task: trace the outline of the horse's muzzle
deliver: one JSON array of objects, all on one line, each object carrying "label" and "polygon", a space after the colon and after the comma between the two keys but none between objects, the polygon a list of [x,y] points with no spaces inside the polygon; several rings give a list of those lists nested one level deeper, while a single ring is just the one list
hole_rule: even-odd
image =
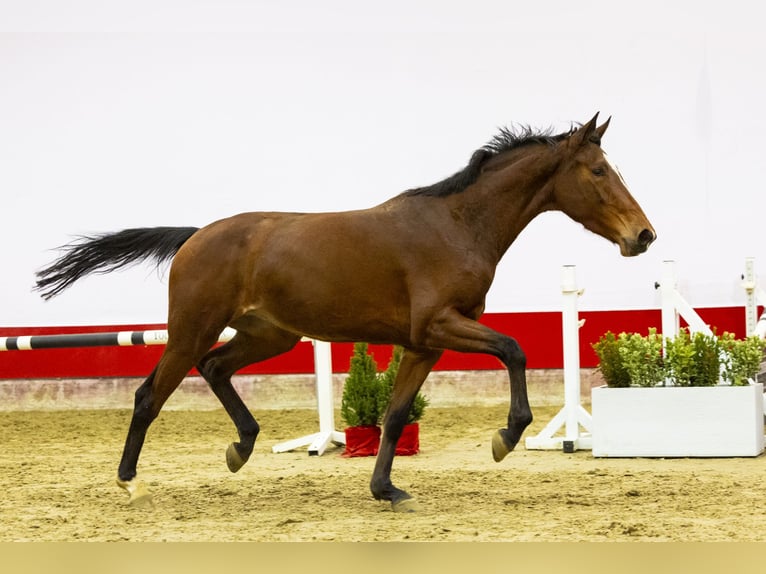
[{"label": "horse's muzzle", "polygon": [[648,248],[656,239],[656,233],[651,229],[646,228],[642,230],[635,239],[625,239],[620,243],[621,250],[621,254],[626,257],[635,256],[645,252]]}]

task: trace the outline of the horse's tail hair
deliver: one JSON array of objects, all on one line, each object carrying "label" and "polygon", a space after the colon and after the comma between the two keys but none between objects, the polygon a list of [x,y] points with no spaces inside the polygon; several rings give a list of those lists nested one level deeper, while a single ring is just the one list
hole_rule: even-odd
[{"label": "horse's tail hair", "polygon": [[158,266],[173,257],[181,247],[199,228],[193,227],[156,227],[127,229],[118,232],[87,236],[80,236],[70,243],[57,248],[64,252],[62,256],[36,273],[37,280],[34,290],[39,291],[42,297],[47,300],[59,294],[80,278],[93,273],[103,274],[139,263],[148,259],[155,259]]}]

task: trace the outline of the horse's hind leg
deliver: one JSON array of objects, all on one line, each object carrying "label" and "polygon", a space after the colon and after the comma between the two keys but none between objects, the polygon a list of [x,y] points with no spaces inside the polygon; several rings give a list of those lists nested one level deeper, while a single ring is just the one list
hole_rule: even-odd
[{"label": "horse's hind leg", "polygon": [[[175,345],[170,341],[154,370],[136,392],[133,414],[118,471],[118,485],[127,490],[130,495],[131,506],[147,507],[152,505],[151,496],[145,486],[136,479],[138,459],[149,427],[159,413],[163,405],[185,377],[202,351],[194,352],[185,350],[183,346]],[[208,347],[212,345],[216,338],[212,338]],[[197,348],[205,347],[201,343]]]},{"label": "horse's hind leg", "polygon": [[236,427],[239,437],[239,442],[231,443],[227,450],[226,457],[228,468],[233,472],[237,472],[250,457],[260,427],[231,384],[231,377],[238,370],[248,365],[283,353],[291,349],[300,340],[299,336],[282,330],[268,323],[249,320],[247,324],[248,332],[240,330],[231,341],[208,352],[198,364],[198,369],[224,407]]}]

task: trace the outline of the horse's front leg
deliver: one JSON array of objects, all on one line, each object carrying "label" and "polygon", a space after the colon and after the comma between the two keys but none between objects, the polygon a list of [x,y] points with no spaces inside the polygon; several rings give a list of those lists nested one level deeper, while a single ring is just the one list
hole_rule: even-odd
[{"label": "horse's front leg", "polygon": [[492,454],[495,461],[499,462],[516,447],[524,431],[533,419],[528,400],[526,381],[526,357],[516,340],[493,330],[453,310],[449,310],[435,320],[429,328],[427,340],[428,346],[451,349],[459,352],[484,353],[496,356],[507,368],[510,381],[510,408],[507,421],[507,427],[496,431],[492,440]]},{"label": "horse's front leg", "polygon": [[532,421],[533,417],[528,400],[526,380],[526,359],[525,355],[515,339],[500,335],[502,342],[500,346],[502,350],[499,356],[508,369],[510,384],[510,407],[507,422],[507,427],[496,431],[492,439],[492,453],[494,461],[499,462],[509,453],[513,450],[519,441],[524,431]]},{"label": "horse's front leg", "polygon": [[382,438],[370,486],[373,495],[376,499],[390,501],[395,512],[412,512],[417,509],[410,494],[394,486],[391,480],[391,472],[396,446],[408,418],[409,412],[416,395],[433,366],[441,355],[442,351],[430,351],[420,354],[405,348],[404,350],[385,418]]}]

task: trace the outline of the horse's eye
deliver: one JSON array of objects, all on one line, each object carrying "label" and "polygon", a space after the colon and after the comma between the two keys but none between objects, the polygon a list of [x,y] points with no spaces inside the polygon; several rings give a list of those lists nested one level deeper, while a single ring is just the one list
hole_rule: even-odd
[{"label": "horse's eye", "polygon": [[602,176],[606,175],[606,170],[602,167],[592,168],[592,173],[597,176]]}]

